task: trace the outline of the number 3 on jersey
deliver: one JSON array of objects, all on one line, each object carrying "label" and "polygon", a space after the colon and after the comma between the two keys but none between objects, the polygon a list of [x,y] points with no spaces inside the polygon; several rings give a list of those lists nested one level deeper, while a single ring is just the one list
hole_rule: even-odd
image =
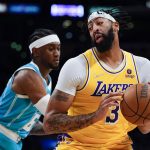
[{"label": "number 3 on jersey", "polygon": [[[114,109],[111,109],[110,114],[110,116],[107,116],[105,122],[107,123],[105,124],[110,124],[114,123],[118,120],[118,116],[119,106],[115,106],[117,107],[114,107]],[[117,100],[116,103],[118,103]]]}]

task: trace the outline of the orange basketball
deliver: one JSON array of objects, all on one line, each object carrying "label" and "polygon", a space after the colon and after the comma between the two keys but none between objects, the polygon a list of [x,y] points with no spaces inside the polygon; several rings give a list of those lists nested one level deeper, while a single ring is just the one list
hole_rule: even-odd
[{"label": "orange basketball", "polygon": [[123,99],[123,100],[120,105],[121,111],[126,120],[127,120],[132,123],[138,125],[143,125],[147,122],[150,121],[150,85],[148,84],[135,84],[137,85],[133,85],[128,88],[127,89],[124,94]]}]

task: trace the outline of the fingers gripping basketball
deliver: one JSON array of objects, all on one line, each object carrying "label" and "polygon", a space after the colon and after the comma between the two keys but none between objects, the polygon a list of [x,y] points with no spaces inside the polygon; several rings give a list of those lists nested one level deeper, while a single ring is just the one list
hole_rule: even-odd
[{"label": "fingers gripping basketball", "polygon": [[148,84],[137,84],[130,87],[125,91],[123,100],[120,105],[122,113],[126,119],[127,120],[133,124],[142,125],[149,121],[150,123],[150,85]]}]

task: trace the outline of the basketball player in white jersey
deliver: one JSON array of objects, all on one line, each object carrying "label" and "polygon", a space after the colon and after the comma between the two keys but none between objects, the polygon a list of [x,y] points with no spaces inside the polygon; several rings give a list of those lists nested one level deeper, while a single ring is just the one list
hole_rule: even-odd
[{"label": "basketball player in white jersey", "polygon": [[[102,10],[94,12],[89,16],[87,21],[88,29],[90,35],[94,46],[90,49],[76,57],[70,59],[65,63],[60,72],[57,84],[51,98],[45,117],[44,128],[47,133],[65,133],[62,139],[57,148],[59,150],[132,150],[132,142],[127,133],[136,127],[125,120],[125,119],[121,113],[119,105],[122,99],[123,91],[132,84],[142,83],[146,83],[150,81],[150,62],[148,59],[134,55],[120,48],[119,41],[119,35],[118,37],[119,30],[126,26],[124,13],[121,10],[114,9],[110,10]],[[141,130],[144,133],[148,133],[150,130],[149,128],[142,127]]]},{"label": "basketball player in white jersey", "polygon": [[16,70],[10,79],[5,89],[0,98],[0,150],[22,150],[22,144],[21,140],[27,137],[29,133],[36,135],[44,135],[45,133],[43,129],[43,124],[39,120],[40,116],[45,114],[46,109],[50,98],[51,90],[51,78],[49,74],[53,69],[57,69],[59,64],[60,52],[60,41],[57,35],[52,30],[44,29],[36,29],[33,33],[29,38],[29,48],[31,52],[32,57],[32,61]]}]

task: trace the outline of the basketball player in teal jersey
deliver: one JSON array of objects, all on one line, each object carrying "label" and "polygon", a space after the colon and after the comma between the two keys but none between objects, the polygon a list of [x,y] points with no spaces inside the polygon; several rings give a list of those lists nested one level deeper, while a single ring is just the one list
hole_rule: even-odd
[{"label": "basketball player in teal jersey", "polygon": [[[59,65],[60,51],[60,41],[57,35],[52,30],[44,29],[37,29],[29,38],[29,48],[31,52],[32,56],[32,61],[16,70],[12,76],[9,80],[5,89],[0,98],[0,150],[22,150],[22,144],[21,139],[26,138],[30,131],[35,131],[31,134],[41,135],[45,134],[43,130],[43,124],[39,120],[40,116],[45,114],[46,108],[49,101],[51,90],[51,78],[49,74],[53,69],[57,69]],[[34,130],[31,129],[35,126]],[[36,129],[37,125],[39,127]]]}]

